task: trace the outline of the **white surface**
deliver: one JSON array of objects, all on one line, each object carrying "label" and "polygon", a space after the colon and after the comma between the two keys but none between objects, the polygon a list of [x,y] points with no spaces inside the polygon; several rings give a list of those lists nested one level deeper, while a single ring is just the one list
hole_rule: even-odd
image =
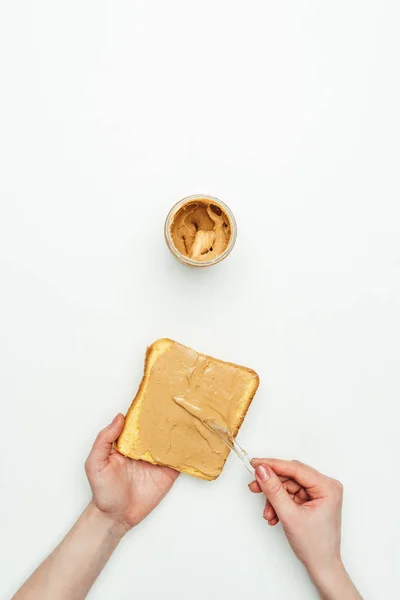
[{"label": "white surface", "polygon": [[[398,423],[400,335],[399,164],[398,3],[394,0],[321,2],[145,1],[2,1],[0,7],[1,112],[0,116],[1,212],[0,228],[1,408],[1,515],[0,597],[6,599],[64,534],[90,497],[82,466],[95,434],[119,411],[127,410],[141,377],[144,348],[156,338],[167,335],[206,353],[251,366],[259,372],[262,383],[238,439],[253,454],[302,459],[345,483],[343,550],[348,569],[367,598],[394,598],[398,587],[399,533]],[[160,508],[122,543],[90,595],[94,598],[226,598],[262,597],[277,600],[317,598],[303,570],[289,550],[280,527],[270,530],[262,520],[262,499],[247,492],[248,473],[232,455],[221,478],[214,485],[183,476]],[[208,270],[191,270],[177,263],[165,248],[162,229],[165,215],[176,200],[196,192],[212,193],[229,204],[238,221],[238,245],[226,262]]]}]

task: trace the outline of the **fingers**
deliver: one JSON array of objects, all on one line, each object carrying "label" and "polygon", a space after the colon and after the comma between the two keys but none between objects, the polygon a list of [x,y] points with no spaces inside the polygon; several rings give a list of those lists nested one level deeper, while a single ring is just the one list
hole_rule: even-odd
[{"label": "fingers", "polygon": [[289,494],[293,495],[298,493],[301,489],[303,489],[301,485],[295,481],[289,479],[284,482],[283,482],[285,487]]},{"label": "fingers", "polygon": [[325,485],[323,484],[327,478],[315,469],[298,461],[288,461],[277,459],[265,458],[267,459],[252,459],[255,465],[265,464],[270,466],[277,475],[287,477],[295,481],[303,487],[307,489],[314,488],[317,490]]},{"label": "fingers", "polygon": [[[263,518],[268,521],[269,525],[273,525],[278,524],[279,520],[274,509],[266,498],[265,506],[263,514]],[[257,481],[252,481],[248,486],[250,490],[254,493],[261,493],[262,491]]]},{"label": "fingers", "polygon": [[265,464],[261,465],[258,465],[255,471],[257,481],[260,487],[279,518],[284,518],[296,509],[296,505],[290,497],[279,477],[277,475],[270,467]]},{"label": "fingers", "polygon": [[275,510],[267,499],[266,498],[265,506],[263,514],[263,517],[270,525],[272,521],[274,521],[279,522],[279,520],[275,511]]},{"label": "fingers", "polygon": [[124,417],[122,414],[118,414],[109,425],[98,434],[93,445],[90,453],[86,462],[86,470],[101,470],[108,458],[112,450],[113,444],[122,432],[124,425]]},{"label": "fingers", "polygon": [[[254,493],[261,493],[262,491],[257,481],[256,480],[247,485],[249,489],[249,490]],[[290,484],[295,483],[286,477],[279,476],[280,480],[281,480],[283,484],[284,482],[286,489]]]},{"label": "fingers", "polygon": [[256,480],[252,482],[248,485],[249,490],[254,493],[259,493],[262,491],[257,481]]},{"label": "fingers", "polygon": [[304,488],[300,488],[298,492],[295,493],[294,498],[297,503],[302,504],[309,501],[310,499],[307,492]]},{"label": "fingers", "polygon": [[[263,518],[268,521],[269,525],[276,525],[279,521],[277,516],[275,510],[268,500],[266,498],[265,506],[263,514]],[[262,490],[258,482],[255,480],[248,485],[249,489],[254,493],[261,493]]]}]

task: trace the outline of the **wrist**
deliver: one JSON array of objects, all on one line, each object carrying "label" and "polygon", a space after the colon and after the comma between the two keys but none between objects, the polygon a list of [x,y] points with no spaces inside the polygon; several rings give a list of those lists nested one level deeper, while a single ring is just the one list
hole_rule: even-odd
[{"label": "wrist", "polygon": [[318,587],[319,584],[323,584],[325,581],[329,581],[333,580],[337,578],[342,578],[345,572],[344,565],[342,561],[340,556],[332,558],[329,562],[314,562],[309,564],[305,564],[306,569],[310,577],[314,584]]},{"label": "wrist", "polygon": [[349,576],[340,557],[332,560],[330,564],[325,567],[318,567],[307,569],[311,579],[317,589],[322,600],[351,600],[360,598],[360,597]]},{"label": "wrist", "polygon": [[131,527],[109,514],[101,510],[92,500],[89,504],[86,510],[88,518],[92,519],[97,525],[100,528],[106,532],[118,542],[118,543]]}]

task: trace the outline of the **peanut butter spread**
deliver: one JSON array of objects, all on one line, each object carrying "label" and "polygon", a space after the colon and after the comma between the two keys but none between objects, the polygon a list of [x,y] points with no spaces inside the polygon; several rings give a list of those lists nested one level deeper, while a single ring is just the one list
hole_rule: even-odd
[{"label": "peanut butter spread", "polygon": [[210,403],[200,402],[196,399],[189,399],[184,396],[174,396],[172,399],[194,417],[198,419],[210,429],[219,435],[226,434],[227,438],[233,436],[229,429],[224,416],[218,409],[218,408]]},{"label": "peanut butter spread", "polygon": [[[248,389],[250,382],[257,376],[253,371],[200,354],[173,341],[169,349],[156,358],[149,375],[139,411],[139,433],[134,450],[141,455],[150,455],[159,464],[169,465],[179,470],[187,466],[209,477],[218,477],[230,451],[221,440],[201,422],[210,419],[221,427],[233,432],[240,426],[243,415],[240,410],[242,398]],[[199,410],[202,418],[196,418],[173,398],[183,398],[192,406],[194,411]]]},{"label": "peanut butter spread", "polygon": [[180,253],[196,261],[201,262],[212,260],[222,254],[226,249],[231,237],[231,229],[230,222],[227,216],[220,206],[206,200],[200,199],[197,201],[192,201],[182,207],[177,213],[172,221],[170,230],[173,243]]}]

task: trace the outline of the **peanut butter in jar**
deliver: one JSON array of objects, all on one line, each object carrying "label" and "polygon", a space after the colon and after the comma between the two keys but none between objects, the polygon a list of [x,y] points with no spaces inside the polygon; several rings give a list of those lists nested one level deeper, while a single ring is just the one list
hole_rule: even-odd
[{"label": "peanut butter in jar", "polygon": [[167,217],[165,224],[165,236],[168,247],[177,259],[191,266],[201,267],[214,265],[226,258],[235,244],[237,231],[236,222],[231,210],[222,202],[214,197],[206,195],[193,195],[183,199],[172,208]]}]

